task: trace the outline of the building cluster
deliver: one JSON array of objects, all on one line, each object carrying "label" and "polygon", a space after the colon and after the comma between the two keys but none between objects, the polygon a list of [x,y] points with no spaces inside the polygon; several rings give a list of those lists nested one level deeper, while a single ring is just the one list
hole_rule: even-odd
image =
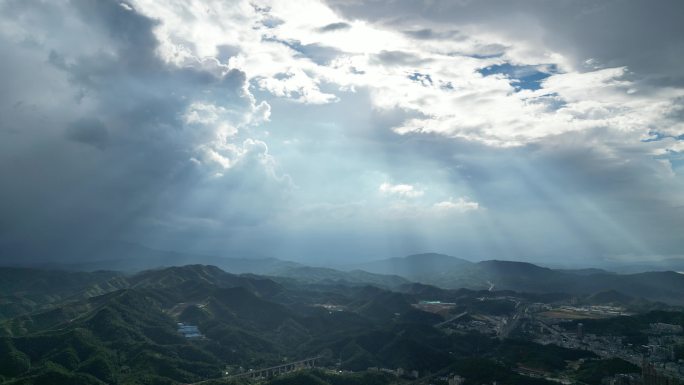
[{"label": "building cluster", "polygon": [[437,378],[441,383],[445,383],[449,385],[461,385],[465,383],[465,378],[457,374],[451,373],[449,375],[445,375],[437,377]]},{"label": "building cluster", "polygon": [[454,303],[445,302],[434,300],[422,300],[412,306],[420,310],[445,316],[448,316],[452,309],[458,305]]},{"label": "building cluster", "polygon": [[474,331],[482,334],[489,335],[493,336],[497,334],[497,324],[484,319],[474,319],[470,318],[457,323],[451,325],[453,326],[449,329],[461,331]]},{"label": "building cluster", "polygon": [[346,310],[345,306],[341,305],[325,303],[326,304],[315,304],[314,306],[323,308],[329,311],[330,312],[338,312]]},{"label": "building cluster", "polygon": [[543,317],[550,318],[557,320],[561,320],[570,321],[577,318],[602,318],[622,316],[628,316],[634,314],[627,311],[622,307],[617,306],[599,305],[552,305],[540,303],[534,303],[526,306],[530,311],[538,314]]},{"label": "building cluster", "polygon": [[675,385],[684,384],[684,360],[676,360],[673,347],[684,343],[681,326],[662,323],[650,324],[648,331],[648,345],[634,345],[626,343],[625,338],[621,336],[600,336],[586,332],[584,325],[578,322],[576,332],[569,332],[558,326],[539,320],[535,320],[540,324],[539,333],[536,337],[536,342],[547,344],[553,344],[563,347],[590,351],[602,358],[619,358],[642,367],[642,374],[621,374],[605,379],[604,384],[609,385]]},{"label": "building cluster", "polygon": [[682,333],[683,329],[681,325],[662,323],[652,323],[648,326],[650,326],[649,331],[654,334],[678,334]]},{"label": "building cluster", "polygon": [[617,374],[613,376],[604,378],[601,385],[631,385],[642,384],[642,375],[635,373],[631,373],[627,374]]},{"label": "building cluster", "polygon": [[659,370],[658,364],[648,362],[644,362],[642,366],[642,383],[638,385],[680,385],[684,384],[684,378],[681,374],[683,373],[679,371],[679,375],[665,370]]},{"label": "building cluster", "polygon": [[398,368],[395,370],[386,368],[370,367],[369,366],[368,371],[375,372],[381,372],[390,374],[399,377],[409,378],[416,379],[419,377],[419,372],[416,370],[406,370],[402,368]]},{"label": "building cluster", "polygon": [[202,338],[204,337],[199,330],[197,326],[192,325],[188,325],[181,322],[179,322],[178,324],[177,322],[178,332],[186,338],[193,339],[198,338]]},{"label": "building cluster", "polygon": [[[582,318],[597,319],[631,315],[624,308],[615,306],[579,305],[554,305],[542,303],[527,303],[516,299],[515,311],[505,315],[485,314],[468,309],[456,315],[455,304],[436,301],[422,301],[414,306],[422,310],[449,316],[445,321],[435,325],[448,333],[476,332],[494,337],[505,338],[511,333],[524,336],[540,344],[551,344],[567,348],[591,351],[602,359],[618,358],[643,368],[641,373],[618,374],[603,380],[603,385],[684,385],[684,360],[676,360],[674,346],[684,345],[684,329],[681,325],[658,322],[649,324],[647,328],[640,332],[648,336],[648,343],[644,345],[633,343],[634,339],[618,335],[598,335],[593,333],[582,323],[575,321]],[[540,372],[536,373],[533,369],[517,368],[516,372],[529,377],[543,378],[561,383],[573,383],[572,375],[563,374],[558,378],[550,377],[551,373]],[[463,377],[450,375],[439,377],[440,382],[457,385],[463,383]],[[405,376],[389,369],[377,369],[401,376]],[[566,325],[573,321],[574,327],[568,330]]]},{"label": "building cluster", "polygon": [[460,385],[464,384],[465,380],[466,379],[458,375],[453,375],[447,378],[448,385]]},{"label": "building cluster", "polygon": [[466,316],[453,320],[447,324],[443,325],[443,330],[448,334],[456,332],[477,332],[481,334],[492,336],[499,336],[509,323],[508,317],[500,316],[491,316],[479,314],[469,314]]},{"label": "building cluster", "polygon": [[639,374],[635,373],[627,374],[618,374],[614,376],[606,378],[602,381],[603,385],[684,385],[684,379],[658,369],[657,365],[647,361],[642,362],[642,372]]}]

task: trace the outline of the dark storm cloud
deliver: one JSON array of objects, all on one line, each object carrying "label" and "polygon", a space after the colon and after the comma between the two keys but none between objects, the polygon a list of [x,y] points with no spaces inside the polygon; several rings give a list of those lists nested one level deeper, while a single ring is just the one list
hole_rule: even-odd
[{"label": "dark storm cloud", "polygon": [[84,118],[74,122],[67,128],[65,133],[67,138],[79,142],[93,146],[100,149],[103,149],[107,147],[109,139],[109,133],[103,122],[95,118]]},{"label": "dark storm cloud", "polygon": [[[239,135],[235,137],[241,156],[229,171],[224,171],[199,157],[198,150],[210,146],[215,136],[213,128],[200,124],[186,126],[184,116],[192,102],[218,103],[231,115],[222,119],[237,124],[256,109],[253,99],[245,93],[246,78],[242,70],[214,71],[200,67],[176,67],[165,64],[155,54],[158,44],[153,32],[157,22],[116,1],[85,1],[77,0],[53,7],[25,2],[4,3],[1,8],[20,19],[28,17],[36,21],[23,38],[27,42],[42,34],[49,36],[39,44],[23,44],[0,40],[9,61],[3,65],[7,80],[0,97],[2,111],[9,110],[11,105],[31,105],[35,112],[16,107],[0,123],[2,163],[0,175],[11,184],[0,192],[0,212],[3,219],[1,241],[33,242],[48,239],[137,239],[171,227],[189,226],[194,220],[240,226],[258,221],[281,202],[280,189],[285,185],[268,172],[269,155],[264,144]],[[262,192],[268,199],[255,210],[246,210]],[[33,78],[34,82],[13,82],[14,79]],[[4,133],[11,128],[18,130],[13,136]],[[102,151],[86,151],[90,145]],[[38,82],[45,75],[41,92]]]},{"label": "dark storm cloud", "polygon": [[122,68],[141,70],[147,69],[152,70],[159,68],[160,63],[154,51],[158,44],[152,30],[157,23],[156,21],[138,13],[129,5],[115,1],[104,1],[74,0],[73,4],[90,26],[101,29],[110,38],[109,42],[114,43],[118,51],[118,63]]},{"label": "dark storm cloud", "polygon": [[681,63],[684,58],[684,25],[681,21],[681,16],[684,12],[684,3],[677,0],[650,1],[646,0],[597,2],[588,0],[568,1],[517,0],[513,1],[410,1],[388,2],[383,1],[355,2],[328,0],[329,4],[346,16],[398,27],[419,23],[429,27],[412,32],[419,38],[429,38],[435,35],[434,28],[457,25],[468,26],[478,25],[487,30],[500,33],[511,38],[531,41],[540,40],[553,49],[571,57],[581,66],[584,61],[594,59],[593,64],[603,67],[627,66],[653,84],[682,86],[684,79]]}]

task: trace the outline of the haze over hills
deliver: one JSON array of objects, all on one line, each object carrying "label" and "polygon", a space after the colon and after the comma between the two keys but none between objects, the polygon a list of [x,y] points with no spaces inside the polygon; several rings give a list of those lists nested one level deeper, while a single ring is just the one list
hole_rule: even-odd
[{"label": "haze over hills", "polygon": [[152,249],[136,243],[108,240],[104,241],[71,242],[0,243],[0,264],[7,266],[40,267],[82,271],[111,270],[131,272],[167,266],[179,266],[189,264],[209,264],[218,266],[232,272],[239,273],[251,272],[257,274],[264,274],[290,267],[302,266],[294,262],[286,261],[254,255],[243,257],[233,257],[229,258],[216,256]]},{"label": "haze over hills", "polygon": [[586,294],[610,290],[614,290],[631,296],[684,304],[682,297],[684,293],[684,275],[672,271],[648,272],[629,274],[617,274],[598,269],[560,270],[551,269],[524,262],[490,260],[478,262],[472,262],[446,255],[430,253],[377,261],[357,266],[377,274],[396,274],[412,281],[453,289],[462,288],[478,289],[511,290],[524,292]]},{"label": "haze over hills", "polygon": [[[66,259],[65,264],[57,266],[74,270],[90,270],[97,267],[112,270],[137,271],[145,269],[179,265],[186,261],[193,261],[215,265],[234,274],[250,273],[274,277],[277,281],[284,282],[288,279],[308,283],[339,283],[349,285],[363,285],[368,284],[393,289],[414,281],[449,289],[466,288],[476,290],[508,290],[537,293],[563,293],[583,295],[613,290],[628,296],[673,303],[684,303],[684,275],[670,271],[643,272],[630,274],[619,274],[599,269],[552,269],[525,262],[491,260],[474,262],[442,254],[430,253],[412,255],[334,268],[306,266],[302,264],[270,258],[229,258],[158,251],[132,244],[117,243],[117,247],[100,255],[88,255],[92,259],[83,260],[84,256],[76,255]],[[44,261],[30,258],[12,259],[24,265],[41,265]],[[113,252],[121,252],[121,258],[114,258]],[[68,275],[78,282],[78,273]],[[116,273],[103,273],[107,276],[117,277]],[[3,254],[5,263],[9,261],[7,254]]]},{"label": "haze over hills", "polygon": [[469,261],[462,259],[442,254],[432,253],[425,253],[393,258],[382,260],[373,261],[352,266],[356,268],[370,272],[382,274],[394,274],[406,277],[410,276],[415,280],[420,280],[421,277],[433,277],[441,272],[448,271],[457,271],[462,270],[466,272],[472,267],[473,263]]},{"label": "haze over hills", "polygon": [[[405,276],[410,274],[419,275],[424,271],[431,274],[441,269],[450,270],[457,268],[466,269],[474,263],[470,260],[437,253],[426,253],[360,262],[349,264],[334,260],[324,263],[314,257],[297,259],[301,262],[295,262],[257,253],[244,252],[214,255],[155,249],[137,243],[112,240],[96,240],[74,242],[64,240],[47,242],[0,242],[0,265],[5,266],[55,268],[60,269],[82,271],[109,270],[131,272],[166,266],[177,266],[196,263],[215,265],[235,273],[244,273],[267,274],[296,267],[321,267],[347,271],[356,269],[372,272]],[[684,271],[684,259],[671,258],[646,261],[588,261],[584,263],[576,260],[563,264],[547,261],[530,263],[542,266],[546,266],[556,270],[580,273],[618,272],[623,273],[636,273],[654,271]],[[494,255],[484,260],[493,260],[498,259]]]}]

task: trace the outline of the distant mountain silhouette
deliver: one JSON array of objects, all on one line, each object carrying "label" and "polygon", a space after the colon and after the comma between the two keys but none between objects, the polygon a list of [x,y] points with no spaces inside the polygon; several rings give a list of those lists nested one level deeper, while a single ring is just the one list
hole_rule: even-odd
[{"label": "distant mountain silhouette", "polygon": [[388,288],[394,288],[409,283],[410,281],[397,275],[389,274],[377,274],[361,270],[346,271],[342,271],[329,268],[301,266],[295,267],[288,267],[269,273],[269,275],[273,275],[276,280],[279,278],[289,278],[301,283],[319,283],[329,284],[334,283],[354,285],[373,285]]},{"label": "distant mountain silhouette", "polygon": [[628,296],[666,302],[676,304],[684,304],[684,275],[670,271],[637,273],[633,274],[618,274],[599,269],[556,270],[525,262],[491,260],[474,263],[466,260],[441,254],[418,254],[405,257],[382,260],[354,266],[379,274],[396,274],[412,281],[451,289],[466,288],[476,290],[490,289],[495,290],[512,290],[520,292],[545,293],[564,293],[582,295],[587,295],[603,291],[613,290]]},{"label": "distant mountain silhouette", "polygon": [[[671,271],[618,274],[595,268],[570,270],[552,269],[525,262],[493,260],[474,262],[442,254],[426,253],[345,266],[344,270],[310,266],[272,258],[234,258],[189,254],[155,250],[131,243],[119,242],[105,242],[97,245],[71,246],[41,244],[30,247],[23,245],[0,245],[0,265],[50,266],[74,270],[117,270],[131,272],[152,269],[158,273],[148,271],[146,279],[161,283],[165,280],[188,280],[221,286],[221,280],[234,283],[244,278],[226,276],[225,271],[235,274],[254,274],[268,276],[281,283],[314,284],[371,285],[392,289],[414,281],[449,289],[466,288],[476,290],[507,290],[536,293],[566,293],[574,295],[587,295],[612,289],[627,296],[684,305],[684,275]],[[12,305],[0,305],[0,314],[16,314],[26,309],[36,309],[49,302],[66,298],[71,293],[81,290],[83,285],[87,284],[91,295],[98,295],[114,289],[135,286],[128,276],[111,272],[98,272],[102,279],[95,282],[80,282],[78,272],[53,277],[37,275],[26,279],[34,284],[26,287],[28,291],[40,292],[38,297],[23,296],[21,301],[11,301]],[[184,271],[188,276],[175,275],[163,277],[156,274],[171,274],[162,267],[190,264],[214,265],[223,270],[221,274],[206,267]],[[22,270],[4,270],[8,277],[3,283],[9,291],[13,291],[12,282],[21,282]],[[53,292],[46,290],[62,279],[66,282]],[[270,293],[274,288],[253,288],[254,293]],[[58,253],[68,253],[58,258],[49,250],[53,245]],[[71,291],[69,281],[74,285]],[[88,276],[89,281],[95,276]]]},{"label": "distant mountain silhouette", "polygon": [[624,304],[629,303],[635,300],[635,298],[624,294],[619,292],[615,290],[606,290],[589,295],[584,301],[591,304]]}]

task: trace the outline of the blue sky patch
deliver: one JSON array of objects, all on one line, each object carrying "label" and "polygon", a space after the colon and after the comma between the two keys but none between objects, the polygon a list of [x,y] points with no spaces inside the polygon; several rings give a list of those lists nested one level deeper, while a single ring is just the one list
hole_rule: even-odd
[{"label": "blue sky patch", "polygon": [[509,78],[512,86],[518,91],[524,89],[533,90],[537,90],[541,88],[541,82],[558,71],[555,65],[549,66],[516,66],[509,63],[502,64],[494,65],[479,69],[478,72],[485,76],[489,76],[497,74],[502,74]]},{"label": "blue sky patch", "polygon": [[667,138],[671,138],[678,141],[683,140],[684,140],[684,134],[677,136],[667,135],[655,130],[650,130],[648,133],[649,137],[640,141],[645,142],[653,142],[662,140]]},{"label": "blue sky patch", "polygon": [[424,86],[428,86],[433,84],[432,78],[429,74],[425,74],[418,72],[414,72],[408,76],[409,79],[420,83]]}]

